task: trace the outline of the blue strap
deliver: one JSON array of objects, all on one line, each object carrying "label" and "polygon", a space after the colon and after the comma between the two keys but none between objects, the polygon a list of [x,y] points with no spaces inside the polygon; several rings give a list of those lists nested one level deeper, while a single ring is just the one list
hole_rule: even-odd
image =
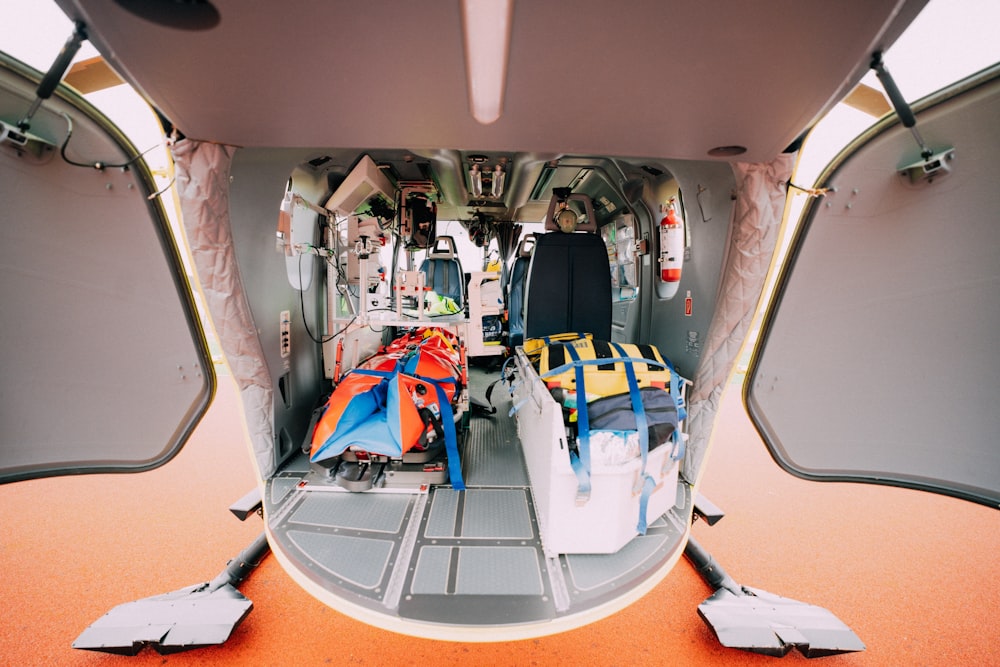
[{"label": "blue strap", "polygon": [[[639,438],[642,463],[642,474],[645,474],[645,467],[649,449],[648,434],[648,424],[635,372],[631,361],[626,361],[624,366],[630,397],[631,406],[635,415],[637,429]],[[611,346],[625,359],[625,353],[618,343],[610,342]],[[620,359],[615,359],[616,364]],[[608,360],[603,360],[606,364]]]},{"label": "blue strap", "polygon": [[550,370],[539,376],[543,379],[563,373],[578,365],[604,365],[621,362],[630,363],[640,363],[649,366],[668,370],[670,377],[670,392],[673,397],[678,409],[678,416],[679,420],[685,419],[686,415],[683,398],[680,393],[680,377],[671,362],[667,360],[661,363],[654,359],[650,359],[624,356],[624,352],[622,357],[611,359],[591,359],[583,360],[576,357],[571,361]]},{"label": "blue strap", "polygon": [[686,412],[684,399],[681,393],[680,386],[680,377],[669,360],[665,360],[665,365],[670,374],[670,392],[677,408],[678,417],[678,421],[683,421],[686,417]]},{"label": "blue strap", "polygon": [[649,475],[645,475],[639,503],[639,517],[637,527],[637,531],[639,535],[645,535],[647,531],[647,511],[649,499],[655,489],[656,484],[654,479]]},{"label": "blue strap", "polygon": [[512,355],[506,359],[502,365],[500,372],[500,376],[501,380],[507,376],[507,371],[510,364],[515,362],[516,356]]},{"label": "blue strap", "polygon": [[[677,428],[672,436],[673,448],[670,458],[671,461],[678,461],[683,458],[686,450],[684,438],[679,432],[680,428]],[[665,460],[664,468],[668,467]]]},{"label": "blue strap", "polygon": [[450,481],[454,490],[462,491],[466,488],[462,474],[454,420],[454,414],[442,384],[449,384],[454,385],[457,394],[457,381],[453,378],[432,378],[419,375],[414,372],[419,362],[419,347],[432,339],[428,336],[418,344],[417,349],[404,356],[405,364],[403,372],[432,385],[435,389],[441,412],[441,417],[444,434]]},{"label": "blue strap", "polygon": [[[500,382],[507,384],[505,381],[508,377],[508,367],[516,358],[514,355],[506,359],[503,364],[500,371]],[[509,418],[514,416],[526,403],[530,398],[530,393],[521,400],[513,404],[508,413]],[[510,380],[508,390],[512,399],[515,393],[516,388],[522,380],[513,380],[514,374],[512,371],[509,376]]]},{"label": "blue strap", "polygon": [[[571,466],[578,480],[578,489],[576,499],[578,505],[584,504],[589,500],[591,489],[591,481],[590,477],[591,465],[589,435],[589,422],[587,412],[585,383],[582,363],[575,363],[575,375],[577,395],[577,419],[578,429],[577,440],[579,455],[571,453],[570,458]],[[579,356],[574,348],[570,345],[564,345],[575,362],[580,362]]]},{"label": "blue strap", "polygon": [[508,417],[514,416],[527,402],[531,398],[530,394],[519,401],[513,404],[508,413]]},{"label": "blue strap", "polygon": [[[578,368],[583,365],[606,365],[611,362],[615,363],[623,362],[627,369],[631,369],[631,364],[640,363],[668,370],[670,378],[670,394],[677,409],[678,421],[683,421],[686,417],[685,403],[680,390],[680,377],[668,359],[661,363],[653,359],[626,357],[611,359],[595,359],[581,360],[575,353],[571,353],[572,360],[548,371],[539,376],[544,379],[561,374],[573,368]],[[675,429],[672,436],[673,448],[671,455],[671,460],[679,460],[683,457],[685,449],[683,439],[679,429]],[[624,354],[620,347],[614,344],[616,348]],[[570,345],[566,345],[566,349],[572,349]]]},{"label": "blue strap", "polygon": [[[670,393],[676,406],[678,422],[680,422],[686,419],[686,412],[684,399],[681,393],[680,382],[680,377],[673,367],[669,360],[665,361],[670,374]],[[679,424],[671,434],[673,449],[672,448],[670,459],[674,461],[682,460],[685,452],[685,447]]]},{"label": "blue strap", "polygon": [[[457,384],[454,378],[445,378],[437,379],[418,375],[414,373],[405,373],[431,385],[435,388],[438,401],[441,411],[442,426],[444,431],[446,453],[448,458],[449,476],[452,485],[455,490],[464,490],[465,487],[460,465],[456,431],[454,424],[454,414],[442,384]],[[349,371],[357,374],[384,378],[391,378],[401,371],[405,372],[404,357],[396,365],[392,371],[381,371],[366,369],[355,369]]]},{"label": "blue strap", "polygon": [[517,358],[514,356],[509,356],[504,362],[501,368],[500,375],[500,382],[507,384],[506,379],[510,378],[508,390],[512,397],[516,387],[520,380],[517,381],[513,380],[514,374],[512,371],[508,376],[508,366]]},{"label": "blue strap", "polygon": [[[640,535],[645,535],[647,528],[646,512],[650,495],[655,488],[655,480],[646,473],[646,467],[649,449],[648,430],[648,422],[642,402],[638,384],[632,361],[627,361],[624,366],[629,389],[630,399],[636,422],[636,426],[640,443],[641,463],[641,469],[639,477],[642,481],[642,488],[640,492],[639,515],[637,531]],[[615,342],[609,343],[623,358],[626,356],[623,348]]]},{"label": "blue strap", "polygon": [[[623,356],[610,359],[579,359],[578,357],[571,361],[549,370],[540,376],[542,379],[565,372],[574,367],[580,365],[607,365],[611,363],[623,362],[632,364],[639,363],[663,369],[670,369],[673,377],[672,368],[669,363],[661,363],[653,359]],[[569,348],[568,343],[565,347]]]},{"label": "blue strap", "polygon": [[466,490],[461,470],[453,412],[442,384],[457,384],[453,378],[436,379],[417,375],[412,376],[430,384],[435,388],[441,412],[442,426],[443,426],[450,481],[455,490]]}]

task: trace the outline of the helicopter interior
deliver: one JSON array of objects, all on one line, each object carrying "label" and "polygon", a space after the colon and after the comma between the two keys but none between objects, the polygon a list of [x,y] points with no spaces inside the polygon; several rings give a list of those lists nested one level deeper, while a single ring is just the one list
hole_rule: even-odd
[{"label": "helicopter interior", "polygon": [[[718,401],[747,332],[769,268],[801,137],[814,122],[855,87],[876,53],[888,48],[925,3],[896,1],[730,3],[723,12],[700,2],[641,3],[608,29],[606,3],[399,3],[267,5],[248,12],[235,0],[164,4],[98,0],[57,0],[117,72],[153,104],[170,138],[186,247],[171,260],[178,274],[185,254],[242,399],[252,460],[261,482],[266,530],[275,555],[302,586],[333,607],[386,629],[442,639],[495,641],[563,631],[615,612],[653,588],[682,556]],[[383,462],[364,488],[350,490],[337,480],[341,464],[316,467],[308,452],[319,409],[339,380],[397,334],[415,325],[450,329],[466,342],[467,372],[457,415],[461,483],[420,461]],[[650,451],[656,489],[644,494],[639,465],[604,474],[607,485],[581,501],[572,470],[555,483],[553,469],[570,469],[562,421],[523,343],[579,328],[610,344],[654,347],[671,368],[672,395],[686,407],[679,445]],[[118,195],[131,189],[153,194],[136,169],[103,170],[88,185],[108,203],[99,215],[82,211],[93,191],[68,192],[48,218],[65,235],[87,222],[102,232],[79,239],[80,256],[68,258],[55,282],[85,275],[102,284],[94,262],[119,227],[161,204]],[[113,412],[134,412],[115,441],[138,468],[173,457],[211,397],[210,359],[184,348],[176,356],[197,359],[197,387],[190,371],[162,384],[181,389],[186,425],[156,425],[169,444],[133,451],[150,396],[115,396]],[[135,150],[100,138],[107,126],[63,92],[36,113],[24,141],[50,157],[58,150],[89,167],[84,157]],[[11,132],[32,98],[38,75],[7,64],[0,115]],[[400,286],[408,279],[435,288],[454,305],[404,304]],[[79,453],[56,448],[44,475],[80,468]],[[142,247],[174,246],[161,210],[161,228]],[[77,334],[83,352],[106,334],[97,328]],[[21,262],[40,264],[49,250],[24,247]],[[201,335],[192,309],[173,316]],[[110,361],[117,368],[142,363],[139,353]],[[504,358],[516,369],[516,381],[496,371]],[[86,397],[71,409],[83,416],[96,410]],[[497,272],[485,263],[482,248],[496,250]],[[496,413],[473,414],[488,394]],[[119,469],[102,458],[91,470]],[[183,334],[157,333],[169,343]]]}]

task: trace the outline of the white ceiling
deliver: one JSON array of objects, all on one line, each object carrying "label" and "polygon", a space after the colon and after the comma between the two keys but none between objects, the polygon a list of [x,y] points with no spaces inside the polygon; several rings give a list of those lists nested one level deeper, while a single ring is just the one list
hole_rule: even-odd
[{"label": "white ceiling", "polygon": [[504,111],[495,124],[481,125],[469,113],[459,1],[409,2],[370,0],[365,2],[213,0],[222,20],[207,31],[183,31],[157,25],[128,13],[112,0],[57,0],[70,17],[84,21],[98,50],[187,136],[237,145],[482,150],[704,159],[714,146],[742,145],[748,149],[742,160],[764,161],[779,153],[864,74],[873,51],[886,48],[925,3],[900,0],[641,1],[617,3],[595,0],[556,2],[519,0],[515,3]]}]

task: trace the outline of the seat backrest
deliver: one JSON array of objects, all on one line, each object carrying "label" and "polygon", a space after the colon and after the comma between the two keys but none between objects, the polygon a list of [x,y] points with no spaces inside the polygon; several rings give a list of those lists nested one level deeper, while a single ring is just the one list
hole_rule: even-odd
[{"label": "seat backrest", "polygon": [[450,236],[438,236],[421,265],[420,270],[425,276],[425,285],[433,290],[440,296],[452,298],[461,309],[465,307],[465,285],[464,274],[456,250],[454,239]]},{"label": "seat backrest", "polygon": [[599,340],[611,340],[611,280],[609,259],[605,243],[599,235],[591,233],[578,233],[568,234],[553,232],[537,236],[529,267],[525,292],[524,335],[525,339],[567,332],[590,333]]},{"label": "seat backrest", "polygon": [[520,241],[516,258],[512,266],[507,287],[507,302],[510,343],[511,347],[519,345],[523,342],[524,324],[524,295],[529,265],[535,242],[535,234],[527,234]]}]

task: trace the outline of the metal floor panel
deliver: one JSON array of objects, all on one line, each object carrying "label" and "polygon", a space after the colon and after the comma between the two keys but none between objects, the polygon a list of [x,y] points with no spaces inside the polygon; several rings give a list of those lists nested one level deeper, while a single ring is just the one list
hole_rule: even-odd
[{"label": "metal floor panel", "polygon": [[453,551],[458,547],[444,546],[426,546],[420,549],[416,561],[415,570],[410,589],[410,594],[423,595],[447,595],[450,575],[450,566],[453,559]]},{"label": "metal floor panel", "polygon": [[[434,486],[422,493],[386,492],[351,493],[327,486],[322,491],[301,483],[311,470],[304,453],[268,481],[264,496],[272,546],[294,577],[307,579],[322,590],[321,599],[344,612],[356,615],[361,607],[366,621],[400,632],[403,625],[421,636],[447,636],[441,628],[482,629],[487,635],[498,628],[548,627],[564,618],[591,618],[595,608],[605,606],[658,573],[678,554],[683,523],[659,520],[651,524],[647,536],[632,541],[617,554],[598,556],[576,555],[545,559],[515,420],[508,418],[509,396],[498,386],[493,400],[498,409],[493,418],[473,417],[461,453],[467,490],[458,492],[448,485]],[[481,372],[471,374],[480,390],[487,384]],[[524,637],[547,633],[552,630],[524,631]]]},{"label": "metal floor panel", "polygon": [[461,537],[492,539],[531,539],[535,537],[535,531],[530,520],[527,489],[470,489],[465,493]]},{"label": "metal floor panel", "polygon": [[[463,474],[468,485],[509,487],[529,485],[527,472],[517,433],[516,420],[508,415],[511,407],[510,396],[504,386],[497,384],[491,398],[497,413],[490,416],[472,416],[463,452]],[[470,372],[470,383],[483,374]]]},{"label": "metal floor panel", "polygon": [[293,530],[288,532],[288,536],[295,545],[305,553],[310,554],[312,561],[317,565],[334,576],[361,588],[375,589],[383,579],[394,542],[388,540]]},{"label": "metal floor panel", "polygon": [[650,558],[667,538],[667,534],[659,533],[636,537],[615,554],[604,555],[588,554],[577,554],[565,556],[572,584],[579,590],[593,590],[610,584],[620,577],[626,576],[634,569]]},{"label": "metal floor panel", "polygon": [[270,503],[276,505],[280,505],[287,495],[292,492],[301,480],[301,477],[277,477],[269,480],[268,485]]},{"label": "metal floor panel", "polygon": [[540,596],[545,592],[536,550],[529,547],[491,547],[475,546],[473,547],[459,547],[455,591],[455,595],[525,595]]},{"label": "metal floor panel", "polygon": [[291,516],[289,522],[334,528],[343,528],[397,534],[400,530],[411,499],[408,495],[387,495],[380,498],[378,502],[371,502],[371,495],[343,493],[322,493],[308,495]]},{"label": "metal floor panel", "polygon": [[459,503],[464,493],[448,488],[439,488],[432,491],[434,501],[431,507],[426,525],[423,532],[424,536],[430,538],[448,538],[457,536],[457,523]]}]

